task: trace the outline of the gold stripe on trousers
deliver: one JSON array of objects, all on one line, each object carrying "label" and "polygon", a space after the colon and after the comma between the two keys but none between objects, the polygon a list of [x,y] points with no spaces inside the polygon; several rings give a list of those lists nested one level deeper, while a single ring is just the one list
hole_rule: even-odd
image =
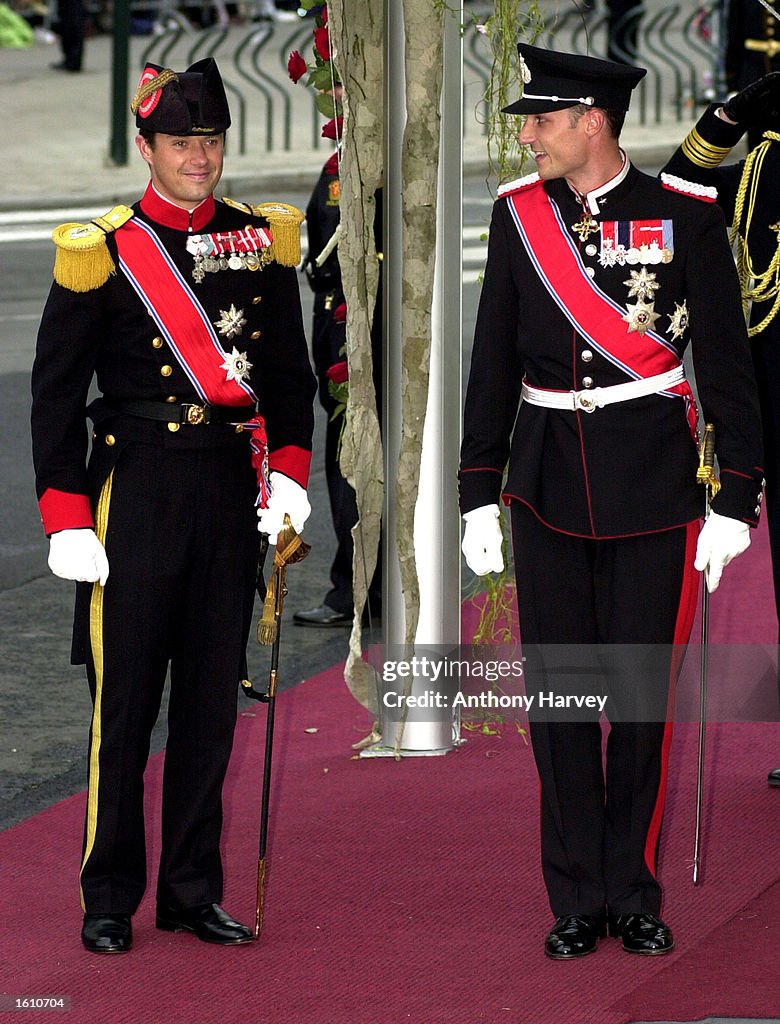
[{"label": "gold stripe on trousers", "polygon": [[[103,679],[103,605],[104,589],[99,581],[94,583],[90,604],[90,641],[95,677],[95,693],[91,726],[91,743],[88,776],[88,791],[84,854],[81,867],[82,872],[93,849],[97,829],[101,732],[101,706]],[[102,487],[97,505],[95,532],[101,543],[105,545],[113,479],[113,469]],[[86,908],[82,889],[81,896],[82,910]]]}]

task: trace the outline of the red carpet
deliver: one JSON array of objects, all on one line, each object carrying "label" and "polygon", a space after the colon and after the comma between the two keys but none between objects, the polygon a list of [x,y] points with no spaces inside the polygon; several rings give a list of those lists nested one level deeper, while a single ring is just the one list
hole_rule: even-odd
[{"label": "red carpet", "polygon": [[[238,948],[208,947],[190,936],[156,932],[150,895],[135,918],[135,949],[128,956],[100,957],[81,951],[77,875],[84,796],[73,797],[0,835],[4,904],[0,942],[0,988],[5,994],[70,996],[74,1024],[251,1022],[257,1024],[617,1024],[630,1020],[697,1019],[710,1014],[778,1014],[771,944],[780,911],[780,792],[766,788],[765,773],[780,757],[777,725],[720,723],[710,729],[704,885],[690,885],[696,729],[687,723],[676,727],[661,873],[666,890],[665,915],[675,931],[678,949],[666,958],[631,958],[612,940],[581,962],[554,963],[542,957],[541,942],[551,921],[538,867],[537,783],[531,751],[509,727],[500,737],[470,736],[465,747],[443,758],[353,760],[350,748],[371,726],[333,669],[279,696],[277,710],[276,778],[265,928],[260,943]],[[226,907],[239,918],[252,921],[264,710],[250,704],[238,721],[234,759],[226,792]],[[147,771],[153,870],[156,853],[162,757],[155,757]],[[731,623],[757,619],[730,601]],[[755,940],[766,943],[765,959],[756,966]],[[50,1023],[52,1013],[25,1013],[25,1019]],[[758,543],[748,557],[762,569]]]}]

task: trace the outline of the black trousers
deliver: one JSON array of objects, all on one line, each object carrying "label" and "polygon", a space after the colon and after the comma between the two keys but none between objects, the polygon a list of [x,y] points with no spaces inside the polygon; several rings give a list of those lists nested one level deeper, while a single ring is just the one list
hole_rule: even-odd
[{"label": "black trousers", "polygon": [[[656,877],[656,860],[664,803],[671,721],[612,721],[603,762],[602,729],[598,720],[561,721],[549,714],[529,716],[533,749],[541,783],[541,849],[543,873],[553,914],[562,915],[661,911],[661,889]],[[526,645],[600,645],[617,645],[610,685],[614,692],[635,688],[638,675],[658,689],[654,696],[665,706],[670,678],[669,647],[658,647],[657,664],[621,665],[621,645],[641,645],[652,654],[656,646],[687,642],[692,624],[699,578],[692,567],[699,524],[648,535],[601,541],[580,539],[547,528],[523,503],[513,501],[511,513],[521,638],[525,650]],[[527,665],[526,692],[555,689],[549,679],[534,678],[534,665]]]},{"label": "black trousers", "polygon": [[83,907],[90,913],[134,913],[146,888],[143,775],[169,665],[171,682],[162,800],[162,841],[157,887],[158,901],[182,907],[221,901],[222,867],[219,847],[222,823],[221,792],[231,750],[236,713],[236,696],[253,604],[259,540],[254,503],[256,484],[245,439],[225,448],[174,450],[152,445],[130,444],[121,454],[102,491],[96,515],[98,534],[103,534],[111,573],[104,588],[93,587],[90,611],[90,656],[87,669],[94,707],[90,736],[89,789],[81,878]]},{"label": "black trousers", "polygon": [[57,26],[61,39],[61,45],[64,63],[69,70],[78,71],[82,69],[86,15],[82,0],[58,0],[58,21]]}]

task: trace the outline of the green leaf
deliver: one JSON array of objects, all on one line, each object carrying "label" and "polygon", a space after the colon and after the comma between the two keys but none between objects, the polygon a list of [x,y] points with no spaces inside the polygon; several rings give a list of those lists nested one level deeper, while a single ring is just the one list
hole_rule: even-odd
[{"label": "green leaf", "polygon": [[316,107],[325,117],[332,118],[336,116],[335,109],[335,105],[333,97],[325,93],[320,93],[316,98]]},{"label": "green leaf", "polygon": [[323,90],[327,90],[332,88],[334,84],[338,84],[338,76],[333,74],[329,61],[311,73],[306,84],[313,85],[316,89]]}]

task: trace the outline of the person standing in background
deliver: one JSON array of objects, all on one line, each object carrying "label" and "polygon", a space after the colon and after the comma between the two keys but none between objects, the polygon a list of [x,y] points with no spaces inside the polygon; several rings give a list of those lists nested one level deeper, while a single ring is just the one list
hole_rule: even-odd
[{"label": "person standing in background", "polygon": [[[780,72],[774,72],[750,84],[725,102],[711,104],[663,169],[666,173],[683,176],[708,188],[716,188],[718,201],[728,221],[736,228],[741,239],[742,293],[750,298],[749,332],[761,413],[765,457],[766,499],[776,615],[780,607],[780,386],[780,294],[775,267],[780,256],[780,191]],[[747,130],[761,148],[744,160],[728,164],[723,163]],[[768,776],[769,786],[780,787],[780,768],[771,769]]]}]

